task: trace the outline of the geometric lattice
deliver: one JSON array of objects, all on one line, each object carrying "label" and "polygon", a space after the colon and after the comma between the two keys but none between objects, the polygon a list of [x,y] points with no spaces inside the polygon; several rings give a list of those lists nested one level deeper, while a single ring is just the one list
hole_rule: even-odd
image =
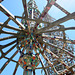
[{"label": "geometric lattice", "polygon": [[[6,42],[6,44],[0,45],[0,60],[2,60],[4,58],[8,60],[2,65],[0,69],[0,72],[1,74],[6,67],[11,61],[17,64],[12,75],[15,75],[17,70],[19,66],[20,65],[24,71],[24,75],[28,73],[30,75],[32,75],[31,74],[33,70],[33,75],[35,75],[35,70],[39,69],[43,69],[40,71],[43,72],[44,70],[44,75],[73,75],[75,72],[75,57],[74,53],[75,49],[74,48],[75,44],[75,40],[73,40],[69,39],[69,38],[65,32],[67,30],[75,30],[75,27],[71,27],[65,28],[65,26],[60,24],[67,21],[71,19],[75,19],[75,12],[71,13],[66,10],[57,3],[56,4],[56,0],[47,0],[47,4],[41,14],[40,10],[39,12],[38,6],[37,6],[35,1],[34,0],[30,0],[27,4],[26,0],[22,0],[24,11],[22,14],[22,16],[15,16],[10,13],[1,3],[0,6],[0,11],[5,14],[8,18],[4,23],[0,23],[0,34],[10,34],[7,36],[2,36],[2,38],[0,38],[0,41],[3,41],[13,39],[11,40],[15,39],[14,41],[10,41]],[[51,8],[53,5],[59,9],[66,14],[66,16],[62,18],[57,20],[52,17],[48,14],[48,12]],[[18,29],[15,25],[15,27],[8,24],[11,19],[17,26],[18,24]],[[19,52],[20,54],[20,56],[18,56],[19,60],[14,60],[14,58]],[[15,49],[15,53],[13,55],[12,53],[13,49]],[[5,57],[10,53],[11,51],[11,53],[10,57]],[[40,62],[42,67],[36,67],[40,64]],[[17,18],[21,19],[21,22],[17,20]],[[2,29],[4,28],[8,28],[6,30]],[[0,0],[0,4],[2,1],[4,0]],[[6,47],[8,50],[5,51]],[[14,31],[12,31],[13,29]],[[12,32],[10,32],[11,30]],[[10,28],[10,31],[9,30]],[[10,35],[12,36],[9,36]]]}]

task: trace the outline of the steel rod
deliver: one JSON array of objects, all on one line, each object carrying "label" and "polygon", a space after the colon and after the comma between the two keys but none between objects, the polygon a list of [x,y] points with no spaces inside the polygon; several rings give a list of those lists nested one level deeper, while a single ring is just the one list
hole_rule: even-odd
[{"label": "steel rod", "polygon": [[55,22],[49,24],[45,27],[39,30],[38,32],[38,29],[36,33],[40,33],[41,32],[49,29],[53,27],[54,26],[60,25],[59,24],[71,19],[75,19],[75,12],[71,14],[69,14],[66,16],[60,19],[55,21]]},{"label": "steel rod", "polygon": [[0,10],[7,16],[16,23],[16,24],[24,29],[26,28],[16,19],[15,19],[14,15],[12,15],[1,3],[0,6]]}]

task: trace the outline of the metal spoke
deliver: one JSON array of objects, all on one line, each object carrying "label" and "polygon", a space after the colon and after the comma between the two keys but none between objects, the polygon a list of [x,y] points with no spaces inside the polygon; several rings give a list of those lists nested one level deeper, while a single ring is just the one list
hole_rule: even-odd
[{"label": "metal spoke", "polygon": [[[42,12],[42,14],[39,10],[37,5],[36,4],[35,0],[30,0],[27,4],[27,0],[22,0],[23,8],[24,11],[23,12],[22,16],[15,16],[8,11],[1,3],[4,0],[0,0],[0,10],[7,18],[2,24],[0,21],[0,33],[1,35],[0,40],[2,43],[6,41],[6,43],[0,45],[0,59],[4,59],[8,60],[4,62],[4,63],[0,69],[0,72],[1,74],[10,62],[11,61],[15,63],[16,63],[14,70],[12,75],[14,75],[16,74],[19,67],[19,64],[24,70],[23,75],[30,75],[33,71],[33,75],[37,74],[36,73],[35,71],[38,69],[41,70],[41,74],[43,70],[43,75],[62,75],[66,74],[66,75],[70,74],[74,74],[75,64],[74,59],[75,61],[74,49],[75,51],[75,40],[73,40],[68,37],[66,33],[66,31],[75,30],[75,27],[65,27],[65,25],[61,25],[61,23],[63,23],[69,20],[74,19],[75,19],[75,12],[72,13],[67,11],[67,10],[60,5],[61,4],[56,3],[57,0],[47,0],[47,4],[44,8]],[[52,6],[54,6],[61,10],[66,16],[63,17],[57,20],[55,18],[51,17],[50,13],[48,13]],[[13,59],[18,53],[19,51],[20,55],[18,61]],[[9,21],[12,20],[17,26],[18,24],[18,28],[13,26],[11,21],[11,25],[9,25]],[[16,51],[12,54],[10,58],[6,55],[9,55],[16,47]],[[21,22],[17,20],[17,18],[21,20]],[[36,66],[40,65],[41,63],[41,66],[39,67]],[[6,49],[7,49],[7,51],[3,51]],[[52,10],[51,14],[53,12]],[[42,56],[43,58],[40,57]],[[3,18],[5,18],[4,16]],[[4,60],[0,60],[2,61]],[[3,22],[3,19],[2,20]],[[12,40],[13,39],[15,40]]]},{"label": "metal spoke", "polygon": [[[39,55],[38,57],[41,63],[43,69],[46,75],[47,75],[47,71],[45,69],[43,62],[40,57]],[[36,54],[36,50],[34,48],[34,50]]]},{"label": "metal spoke", "polygon": [[40,48],[40,52],[41,54],[50,66],[54,71],[56,73],[59,75],[58,71],[55,69],[54,64],[51,63],[51,62],[44,53],[41,52],[41,47],[36,46],[36,48]]},{"label": "metal spoke", "polygon": [[23,28],[24,29],[26,28],[16,19],[15,19],[14,15],[12,15],[1,3],[0,6],[0,10],[12,20],[19,26]]},{"label": "metal spoke", "polygon": [[7,36],[9,37],[0,38],[0,41],[9,40],[7,39],[17,38],[17,36]]},{"label": "metal spoke", "polygon": [[15,40],[5,45],[2,45],[2,47],[0,49],[6,48],[7,47],[15,43],[16,43],[17,40]]},{"label": "metal spoke", "polygon": [[1,54],[3,55],[1,56],[0,59],[4,57],[12,50],[16,47],[16,44],[10,48],[7,52]]},{"label": "metal spoke", "polygon": [[69,13],[70,15],[70,13],[59,5],[60,4],[55,3],[54,5],[58,8],[63,12],[68,15]]},{"label": "metal spoke", "polygon": [[3,23],[0,23],[1,28],[2,26],[6,28],[12,29],[18,31],[24,31],[18,28],[16,28],[7,24],[3,25]]},{"label": "metal spoke", "polygon": [[[27,4],[26,0],[22,0],[23,5],[25,14],[25,18],[28,18],[28,13]],[[30,33],[30,25],[28,20],[27,23],[29,31]]]},{"label": "metal spoke", "polygon": [[11,57],[12,58],[7,59],[9,60],[7,61],[6,62],[2,67],[0,70],[1,70],[1,73],[7,65],[8,65],[11,60],[18,52],[17,50]]},{"label": "metal spoke", "polygon": [[44,41],[45,44],[51,46],[55,48],[57,48],[64,51],[73,58],[75,58],[74,54],[73,54],[67,50],[65,49],[60,48],[56,45],[50,43],[46,43],[46,41]]},{"label": "metal spoke", "polygon": [[[15,75],[18,67],[19,67],[19,64],[17,62],[15,69],[13,73],[13,75]],[[23,49],[22,51],[24,54],[25,49]],[[21,55],[20,55],[19,59],[20,59]],[[20,60],[18,60],[18,61],[19,61]]]},{"label": "metal spoke", "polygon": [[42,33],[48,33],[52,32],[61,31],[71,30],[75,30],[75,27],[69,27],[67,28],[61,28],[63,29],[59,28],[61,29],[51,30],[39,32]]},{"label": "metal spoke", "polygon": [[10,20],[10,18],[8,18],[3,24],[0,29],[1,31],[5,25],[7,25]]},{"label": "metal spoke", "polygon": [[[53,0],[52,0],[53,2],[54,3],[50,2],[51,3],[48,2],[40,16],[39,19],[43,19],[46,14],[47,14],[50,9],[53,4],[54,6],[55,1]],[[35,31],[37,27],[39,24],[39,23],[38,21],[35,25],[34,30]]]},{"label": "metal spoke", "polygon": [[23,5],[25,14],[25,17],[28,18],[28,15],[27,4],[26,0],[22,0]]},{"label": "metal spoke", "polygon": [[46,35],[42,36],[41,37],[41,38],[45,38],[51,40],[55,40],[64,42],[72,44],[75,44],[75,41],[73,40],[64,39],[61,37],[57,38],[59,37],[54,37],[53,39],[50,35],[50,37]]},{"label": "metal spoke", "polygon": [[49,24],[50,25],[46,25],[48,26],[43,28],[36,32],[39,33],[43,31],[47,30],[53,27],[54,26],[60,25],[59,24],[71,19],[75,19],[75,12],[73,13],[68,15],[54,22]]},{"label": "metal spoke", "polygon": [[5,34],[17,35],[17,33],[5,31],[4,30],[0,30],[0,34],[4,33]]}]

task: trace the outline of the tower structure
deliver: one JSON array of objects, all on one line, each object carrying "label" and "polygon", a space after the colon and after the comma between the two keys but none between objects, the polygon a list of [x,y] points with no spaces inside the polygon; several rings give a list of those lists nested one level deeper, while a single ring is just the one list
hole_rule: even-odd
[{"label": "tower structure", "polygon": [[[51,46],[46,45],[46,48],[50,50],[51,54],[50,54],[45,51],[45,55],[46,55],[48,59],[49,57],[49,59],[54,65],[57,70],[57,71],[61,73],[61,72],[66,70],[65,66],[66,63],[68,66],[72,66],[74,63],[75,59],[71,58],[68,54],[65,53],[65,51],[60,51],[61,48],[64,49],[69,50],[71,54],[74,53],[75,49],[74,51],[74,44],[73,44],[68,41],[65,42],[65,41],[64,40],[71,40],[72,39],[68,39],[70,38],[66,35],[65,31],[56,31],[54,32],[44,33],[44,37],[45,36],[47,37],[43,39],[45,42],[50,43]],[[49,67],[50,68],[47,67],[47,70],[46,68],[48,75],[56,75],[56,73],[54,73],[53,69]],[[64,28],[63,24],[62,26],[58,25],[59,26],[55,26],[49,30],[59,29],[57,28],[62,29]],[[58,60],[59,59],[56,59],[53,57],[58,56],[60,57],[59,61],[60,60],[62,60],[65,64],[62,65]],[[43,63],[44,61],[45,66],[50,66],[49,65],[47,62],[47,61],[44,60]],[[70,71],[65,74],[67,75],[71,75],[71,72]],[[47,19],[44,19],[44,20],[49,22],[51,18],[51,17],[49,17],[50,19],[45,20]],[[63,39],[65,39],[63,40],[63,41],[59,41],[58,39],[61,39],[59,40]],[[57,47],[54,48],[53,44],[56,46],[57,44]],[[60,49],[56,48],[59,47]],[[49,38],[51,39],[48,39]]]},{"label": "tower structure", "polygon": [[[44,75],[61,75],[74,74],[75,62],[74,63],[75,59],[74,50],[75,50],[73,45],[75,44],[75,41],[70,39],[67,37],[65,32],[66,30],[70,30],[75,29],[75,27],[71,27],[65,28],[64,25],[60,25],[60,23],[62,23],[70,19],[75,19],[75,13],[70,13],[66,10],[56,3],[56,0],[46,0],[48,1],[47,4],[42,13],[41,14],[37,6],[35,1],[34,0],[30,0],[27,4],[26,0],[22,0],[23,5],[24,9],[24,11],[21,18],[21,16],[13,16],[1,3],[0,5],[0,9],[8,18],[4,23],[0,23],[0,34],[4,33],[5,34],[9,34],[14,35],[8,37],[0,38],[0,41],[8,40],[14,38],[16,38],[17,39],[5,45],[0,45],[0,49],[1,55],[0,59],[4,58],[7,59],[8,59],[6,63],[0,68],[0,72],[1,74],[4,69],[9,63],[11,61],[15,62],[16,64],[15,71],[14,69],[13,75],[15,75],[18,67],[20,65],[24,70],[23,75],[32,75],[32,71],[33,73],[33,75],[36,75],[35,70],[39,69],[43,69],[41,70],[44,71]],[[48,12],[52,5],[55,5],[57,7],[66,14],[68,15],[58,20],[56,20],[49,15]],[[20,28],[12,27],[9,25],[8,24],[10,20],[11,20],[16,23],[19,27]],[[12,51],[15,47],[17,48],[16,52],[9,58],[5,56]],[[5,27],[9,29],[12,29],[17,31],[17,33],[15,32],[16,33],[10,32],[8,32],[2,29]],[[18,61],[13,60],[13,58],[19,51],[20,55],[20,56]],[[13,44],[15,43],[15,45],[10,48],[7,52],[3,52],[3,49]],[[16,19],[16,18],[20,18],[21,19],[21,23]],[[36,67],[40,64],[40,62],[42,67]],[[40,57],[41,55],[42,57],[42,58]]]},{"label": "tower structure", "polygon": [[[19,64],[21,65],[24,70],[24,74],[22,75],[32,75],[32,70],[34,75],[35,73],[35,69],[39,64],[40,60],[39,62],[39,56],[38,58],[39,54],[37,51],[38,50],[34,48],[35,45],[40,44],[37,42],[36,35],[33,34],[33,29],[35,25],[36,22],[34,21],[29,21],[25,19],[22,19],[21,22],[25,27],[25,30],[28,30],[29,28],[29,32],[23,33],[25,32],[18,32],[20,35],[18,39],[17,37],[17,48],[20,52],[22,54],[22,58],[19,60]],[[28,11],[27,15],[28,13],[28,18],[31,19],[35,20],[36,18],[37,20],[40,15],[40,11],[39,11],[37,6],[34,0],[30,0],[27,5],[27,13]],[[22,49],[23,46],[25,50],[26,48],[26,53],[23,53],[21,49]],[[24,11],[22,17],[26,17],[25,13]],[[36,51],[34,54],[33,50],[35,49]],[[22,39],[22,41],[19,41],[19,39]],[[24,4],[24,0],[23,3],[24,7],[25,5]],[[38,28],[40,28],[39,25]],[[23,37],[24,35],[24,39]]]}]

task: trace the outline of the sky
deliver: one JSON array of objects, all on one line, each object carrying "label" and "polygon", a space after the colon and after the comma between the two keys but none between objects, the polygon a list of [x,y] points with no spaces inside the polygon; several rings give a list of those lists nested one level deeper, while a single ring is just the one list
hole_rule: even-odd
[{"label": "sky", "polygon": [[[22,16],[23,10],[22,0],[5,0],[1,3],[5,8],[6,6],[6,10],[7,8],[13,15],[18,16]],[[75,12],[75,0],[57,0],[56,2],[64,8],[71,13]],[[65,14],[56,7],[53,5],[49,11],[48,13],[51,15],[49,16],[51,16],[57,20],[67,15]],[[8,65],[0,75],[12,75],[13,72],[15,68],[16,64],[14,62],[10,62]],[[47,3],[47,1],[45,0],[35,0],[37,5],[40,12],[42,12]],[[70,19],[72,20],[69,20],[61,24],[62,25],[64,25],[66,27],[75,27],[75,20],[74,19]],[[67,36],[71,39],[74,40],[75,40],[75,30],[70,30],[72,31],[68,30],[70,31],[66,31]],[[2,22],[6,21],[8,17],[6,16],[0,11],[0,22]],[[17,69],[16,75],[23,75],[23,70],[19,65],[18,71]],[[15,39],[9,39],[11,40],[2,41],[1,40],[0,45],[8,44],[6,43],[12,41]],[[4,58],[0,60],[0,69],[4,63],[5,61],[6,63],[7,59],[4,59]],[[10,25],[18,28],[18,26],[12,21],[11,20],[8,24]],[[12,55],[16,50],[16,48],[14,48],[14,50],[10,52],[10,53],[6,56],[10,58]],[[20,55],[19,53],[12,59],[17,60],[18,60],[18,59]],[[41,75],[41,71],[39,70],[37,70],[36,73],[36,75]],[[2,34],[1,33],[0,38],[7,36],[10,36],[8,35]],[[10,47],[6,48],[3,49],[4,52],[6,52],[12,45]],[[5,30],[9,30],[7,28],[3,28]],[[13,32],[17,32],[12,30],[11,30]],[[21,20],[19,19],[18,19],[19,21]],[[26,1],[28,2],[29,0]],[[0,55],[1,57],[1,52]]]}]

